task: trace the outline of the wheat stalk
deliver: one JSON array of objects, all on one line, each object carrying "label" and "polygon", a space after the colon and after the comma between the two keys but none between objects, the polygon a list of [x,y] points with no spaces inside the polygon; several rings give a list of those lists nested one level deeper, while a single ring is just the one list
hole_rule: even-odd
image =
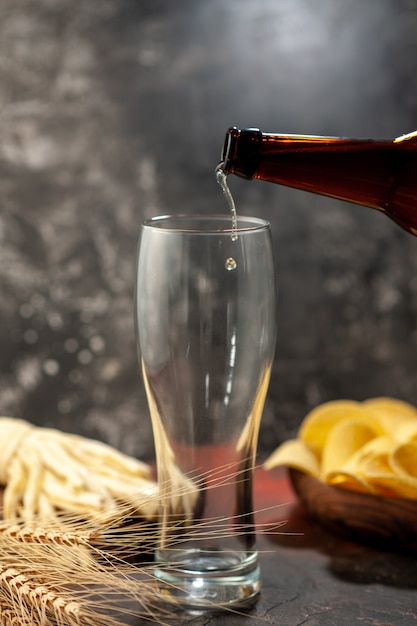
[{"label": "wheat stalk", "polygon": [[99,534],[98,531],[89,530],[76,532],[62,528],[56,529],[47,529],[41,526],[40,527],[25,523],[15,523],[4,522],[0,524],[0,534],[1,540],[17,541],[23,543],[52,544],[70,546],[90,545]]},{"label": "wheat stalk", "polygon": [[79,625],[83,623],[87,625],[93,624],[88,616],[84,614],[80,603],[54,591],[47,584],[39,584],[18,569],[18,565],[14,565],[6,569],[0,568],[0,587],[12,606],[16,614],[21,616],[26,621],[31,620],[32,624],[46,624],[48,619],[54,619],[57,624]]},{"label": "wheat stalk", "polygon": [[[59,569],[55,568],[59,564],[54,554],[52,563],[46,564],[42,554],[40,560],[35,562],[36,551],[26,555],[9,553],[6,558],[9,562],[8,566],[0,565],[0,604],[9,622],[16,617],[16,624],[26,623],[37,626],[122,626],[123,622],[116,616],[116,612],[123,614],[123,608],[118,608],[115,600],[110,597],[116,591],[120,602],[120,593],[135,590],[141,594],[145,585],[136,581],[135,585],[126,581],[113,568],[106,571],[93,569],[81,572],[77,577],[75,571],[65,565]],[[73,581],[69,585],[68,574],[72,574]],[[133,613],[133,609],[124,612]],[[87,583],[89,579],[93,582]]]},{"label": "wheat stalk", "polygon": [[10,606],[5,603],[0,605],[0,624],[3,626],[33,626],[33,623],[28,621],[21,615],[17,614],[14,608]]}]

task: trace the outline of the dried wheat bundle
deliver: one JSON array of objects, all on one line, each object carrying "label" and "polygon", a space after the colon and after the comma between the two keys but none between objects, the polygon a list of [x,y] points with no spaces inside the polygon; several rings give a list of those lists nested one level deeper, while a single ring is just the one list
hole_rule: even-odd
[{"label": "dried wheat bundle", "polygon": [[[60,513],[48,520],[35,515],[29,520],[6,520],[0,524],[0,624],[7,626],[106,626],[122,626],[133,619],[171,625],[184,622],[184,615],[173,611],[173,607],[164,606],[154,590],[153,579],[154,564],[150,559],[158,535],[157,526],[138,517],[132,517],[132,506],[128,503],[117,502],[117,514],[110,517],[105,512],[89,517],[75,513]],[[217,519],[201,521],[195,518],[180,539],[213,537],[249,531],[244,520],[224,518],[224,526]],[[209,489],[239,478],[229,465],[202,476],[200,488]],[[162,496],[158,494],[154,499],[157,505]]]},{"label": "dried wheat bundle", "polygon": [[[39,520],[33,519],[29,522],[2,522],[0,529],[0,623],[5,626],[9,624],[24,626],[28,624],[35,626],[122,626],[125,615],[133,615],[157,623],[163,623],[168,615],[167,609],[160,606],[153,589],[153,563],[149,561],[149,553],[137,539],[144,523],[132,523],[124,532],[124,538],[131,546],[135,545],[137,561],[130,563],[124,559],[120,543],[114,534],[120,526],[113,526],[105,515],[102,525],[96,516],[94,521],[79,518],[73,515],[63,515],[53,520]],[[122,506],[121,515],[122,520],[128,508]],[[174,616],[169,614],[170,625]]]},{"label": "dried wheat bundle", "polygon": [[4,522],[0,522],[0,535],[3,540],[12,542],[48,544],[54,544],[71,546],[74,545],[88,545],[99,535],[98,531],[88,530],[75,532],[71,528],[67,529],[63,523],[59,528],[46,528],[38,525]]},{"label": "dried wheat bundle", "polygon": [[144,463],[126,455],[101,442],[47,428],[36,427],[23,420],[1,417],[0,422],[0,433],[2,444],[0,452],[0,484],[4,485],[4,517],[8,519],[41,517],[46,518],[56,516],[59,511],[73,511],[90,518],[107,512],[111,515],[119,502],[127,503],[145,519],[155,519],[157,512],[156,498],[158,491],[157,483],[152,480],[150,467]]},{"label": "dried wheat bundle", "polygon": [[[161,604],[161,599],[154,593],[153,580],[154,563],[146,559],[150,556],[138,546],[135,553],[133,547],[138,536],[138,527],[135,523],[128,527],[113,527],[106,523],[101,531],[97,531],[91,522],[70,518],[61,522],[64,536],[60,538],[60,529],[54,524],[38,525],[34,522],[21,524],[18,533],[13,525],[4,524],[0,537],[0,621],[1,625],[65,626],[121,626],[132,622],[132,618],[157,624],[173,625],[184,621],[184,615],[175,611],[173,607]],[[127,551],[128,558],[136,553],[137,560],[129,561],[120,549],[121,538],[133,548]],[[230,532],[230,520],[225,520],[225,534]],[[86,540],[89,547],[89,557],[85,559]],[[247,528],[242,523],[242,532],[247,532]]]}]

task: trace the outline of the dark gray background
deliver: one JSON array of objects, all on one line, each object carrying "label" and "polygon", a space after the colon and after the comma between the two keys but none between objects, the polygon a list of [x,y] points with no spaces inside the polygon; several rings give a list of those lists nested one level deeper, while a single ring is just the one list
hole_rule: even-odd
[{"label": "dark gray background", "polygon": [[[213,175],[228,126],[256,126],[266,131],[389,138],[417,129],[417,0],[59,0],[1,0],[0,15],[0,413],[102,439],[128,453],[150,460],[153,456],[151,429],[135,350],[133,304],[136,247],[142,218],[168,212],[224,211],[226,207]],[[279,332],[275,364],[260,437],[261,457],[293,433],[309,409],[328,399],[392,395],[417,404],[416,370],[417,366],[417,240],[377,212],[264,183],[230,180],[239,212],[269,218],[272,222],[279,281]]]}]

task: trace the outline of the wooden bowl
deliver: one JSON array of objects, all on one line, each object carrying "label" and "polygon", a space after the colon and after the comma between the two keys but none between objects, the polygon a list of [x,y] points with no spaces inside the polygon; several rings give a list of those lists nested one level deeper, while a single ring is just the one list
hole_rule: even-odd
[{"label": "wooden bowl", "polygon": [[332,530],[349,537],[363,540],[369,543],[381,543],[388,549],[403,549],[417,551],[417,501],[399,498],[382,497],[349,491],[327,485],[315,478],[293,469],[289,469],[290,478],[295,492],[310,514]]}]

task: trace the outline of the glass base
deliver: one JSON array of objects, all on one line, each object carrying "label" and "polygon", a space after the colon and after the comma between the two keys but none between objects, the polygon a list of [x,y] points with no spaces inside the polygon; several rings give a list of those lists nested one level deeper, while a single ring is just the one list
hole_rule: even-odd
[{"label": "glass base", "polygon": [[256,552],[250,553],[235,551],[211,550],[189,550],[175,553],[175,562],[159,561],[154,570],[156,593],[166,602],[173,603],[183,608],[214,611],[229,608],[247,608],[255,603],[260,591],[260,570]]}]

